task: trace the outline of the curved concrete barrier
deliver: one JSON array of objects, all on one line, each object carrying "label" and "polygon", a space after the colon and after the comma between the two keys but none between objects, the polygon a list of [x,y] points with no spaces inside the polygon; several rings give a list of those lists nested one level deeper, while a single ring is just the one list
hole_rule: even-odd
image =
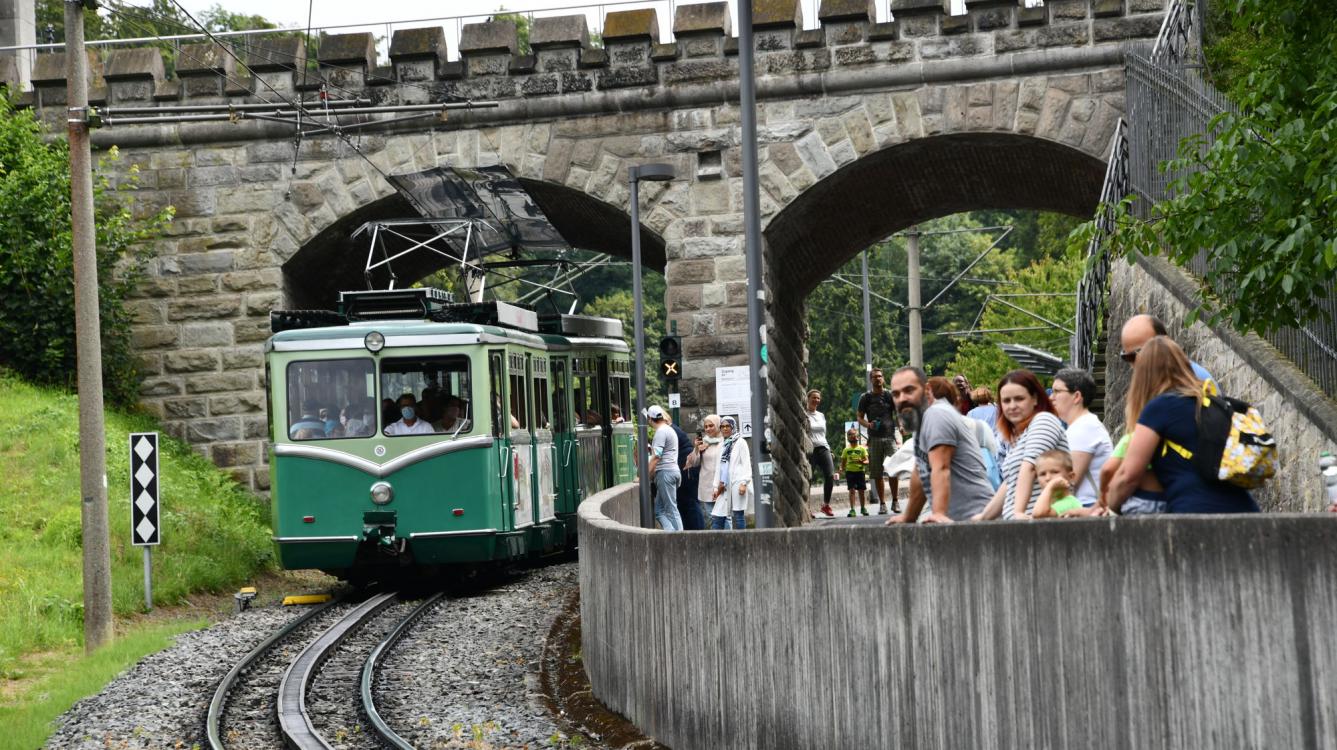
[{"label": "curved concrete barrier", "polygon": [[597,698],[672,748],[1304,748],[1337,747],[1337,515],[1281,515],[1059,521],[900,528],[844,526],[773,531],[666,533],[635,528],[636,508],[635,485],[623,485],[592,497],[580,506],[580,560],[583,660]]}]

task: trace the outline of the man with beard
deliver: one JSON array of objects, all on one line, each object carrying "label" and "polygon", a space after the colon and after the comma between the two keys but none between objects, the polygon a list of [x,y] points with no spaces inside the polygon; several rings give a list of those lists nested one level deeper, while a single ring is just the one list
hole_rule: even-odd
[{"label": "man with beard", "polygon": [[[924,370],[909,365],[893,373],[890,392],[897,410],[906,426],[914,429],[916,471],[911,476],[911,492],[906,512],[890,519],[887,524],[912,522],[918,519],[925,504],[929,504],[929,513],[922,519],[924,523],[949,523],[968,519],[984,509],[994,492],[989,482],[974,428],[957,410],[948,398],[934,398]],[[934,379],[943,381],[945,393],[955,390],[946,379]]]}]

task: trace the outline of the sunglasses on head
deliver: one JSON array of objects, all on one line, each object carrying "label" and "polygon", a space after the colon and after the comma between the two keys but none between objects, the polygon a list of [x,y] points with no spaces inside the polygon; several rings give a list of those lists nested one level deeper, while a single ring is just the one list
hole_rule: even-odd
[{"label": "sunglasses on head", "polygon": [[1141,347],[1132,351],[1121,351],[1119,356],[1124,361],[1130,364],[1134,364]]}]

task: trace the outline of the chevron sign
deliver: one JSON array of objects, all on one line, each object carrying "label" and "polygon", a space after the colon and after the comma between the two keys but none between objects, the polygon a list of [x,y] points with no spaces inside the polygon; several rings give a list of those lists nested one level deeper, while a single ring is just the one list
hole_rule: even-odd
[{"label": "chevron sign", "polygon": [[159,485],[158,432],[134,433],[129,435],[130,465],[131,532],[133,546],[154,546],[160,544],[159,506]]}]

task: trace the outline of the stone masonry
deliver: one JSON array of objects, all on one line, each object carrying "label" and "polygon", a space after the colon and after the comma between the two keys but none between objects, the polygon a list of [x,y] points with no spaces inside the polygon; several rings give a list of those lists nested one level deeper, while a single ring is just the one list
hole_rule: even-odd
[{"label": "stone masonry", "polygon": [[[1269,511],[1312,512],[1324,510],[1328,504],[1318,474],[1318,454],[1337,445],[1337,407],[1307,376],[1266,341],[1254,335],[1242,335],[1225,326],[1210,326],[1200,321],[1188,322],[1188,311],[1201,300],[1200,283],[1180,269],[1161,259],[1145,258],[1133,263],[1114,261],[1110,283],[1120,293],[1111,295],[1107,351],[1120,351],[1119,334],[1122,323],[1134,314],[1149,313],[1163,320],[1171,337],[1195,360],[1211,371],[1224,393],[1256,405],[1280,446],[1281,458],[1277,476],[1254,494],[1260,506]],[[1131,377],[1131,366],[1114,357],[1108,357],[1106,422],[1113,434],[1123,434],[1123,397]]]},{"label": "stone masonry", "polygon": [[[712,407],[714,367],[745,362],[746,322],[736,40],[724,2],[676,6],[671,43],[661,45],[654,11],[609,12],[600,47],[591,46],[583,16],[535,19],[530,54],[519,54],[514,26],[501,21],[464,26],[460,61],[447,60],[442,29],[396,30],[384,63],[368,34],[326,36],[319,47],[319,71],[332,97],[366,97],[379,104],[495,99],[500,105],[346,135],[307,137],[295,155],[290,125],[256,121],[112,127],[94,133],[98,148],[120,147],[115,181],[137,169],[136,211],[149,212],[171,204],[177,212],[133,308],[136,343],[144,369],[143,402],[173,435],[187,440],[250,488],[267,489],[263,345],[272,308],[334,304],[337,288],[360,278],[361,260],[346,235],[363,221],[409,214],[382,175],[443,165],[505,164],[525,182],[561,231],[582,247],[626,257],[628,165],[652,161],[671,163],[679,178],[641,186],[643,232],[649,264],[665,268],[668,314],[685,336],[684,418],[691,423]],[[946,16],[940,0],[893,0],[894,23],[874,23],[871,1],[823,0],[817,29],[804,30],[797,0],[755,0],[762,221],[765,235],[772,363],[769,371],[778,463],[802,466],[800,400],[805,376],[804,297],[815,284],[868,244],[918,221],[974,208],[1035,208],[1090,216],[1096,204],[1110,137],[1124,108],[1123,44],[1157,34],[1164,0],[1055,0],[1031,10],[1012,2],[971,2],[966,16]],[[92,99],[114,118],[116,107],[254,101],[315,94],[320,84],[293,71],[307,54],[298,38],[252,43],[241,62],[208,44],[183,46],[171,81],[154,50],[117,50],[95,61]],[[40,55],[26,101],[52,123],[64,116],[63,55]]]}]

